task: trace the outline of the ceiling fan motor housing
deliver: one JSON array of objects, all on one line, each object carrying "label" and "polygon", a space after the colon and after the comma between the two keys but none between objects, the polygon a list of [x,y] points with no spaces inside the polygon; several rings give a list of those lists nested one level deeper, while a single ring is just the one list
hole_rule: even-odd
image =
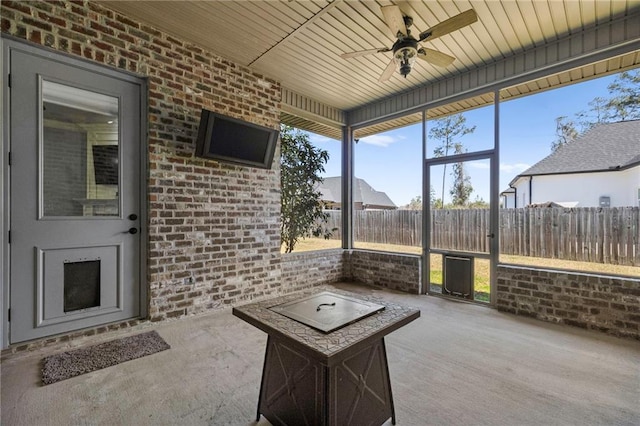
[{"label": "ceiling fan motor housing", "polygon": [[410,72],[417,56],[418,41],[410,36],[409,37],[397,40],[392,47],[394,60],[399,66],[399,71],[405,78]]}]

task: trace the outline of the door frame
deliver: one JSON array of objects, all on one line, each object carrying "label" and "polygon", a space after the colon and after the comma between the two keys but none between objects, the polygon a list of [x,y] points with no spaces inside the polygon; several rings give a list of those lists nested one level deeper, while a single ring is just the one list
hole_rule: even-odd
[{"label": "door frame", "polygon": [[[432,251],[431,244],[431,217],[430,194],[431,180],[430,176],[431,166],[445,165],[468,161],[483,160],[489,160],[490,164],[489,174],[490,178],[490,205],[488,238],[490,238],[488,245],[489,253],[485,254],[451,250],[437,250],[433,252],[444,256],[445,252],[458,255],[468,255],[480,259],[488,259],[490,263],[490,306],[495,306],[497,286],[496,269],[499,248],[497,244],[499,242],[497,213],[498,203],[494,194],[496,175],[495,171],[498,158],[495,149],[428,159],[424,159],[424,192],[425,196],[423,206],[425,212],[423,223],[424,230],[423,249],[423,293],[436,296],[448,297],[430,290],[430,255]],[[442,284],[444,289],[444,281]]]},{"label": "door frame", "polygon": [[140,131],[139,139],[140,143],[140,183],[139,187],[140,207],[140,239],[139,256],[140,318],[146,318],[148,314],[147,253],[148,231],[148,201],[147,190],[148,172],[147,105],[148,79],[133,73],[112,68],[50,49],[10,36],[2,34],[0,38],[0,47],[3,60],[2,79],[2,111],[3,127],[0,137],[2,141],[0,184],[2,194],[0,198],[0,277],[3,283],[0,301],[0,313],[2,317],[2,327],[0,327],[0,347],[5,348],[9,347],[10,337],[9,314],[11,285],[10,256],[10,209],[11,205],[10,192],[10,152],[11,148],[10,109],[10,85],[11,53],[15,51],[26,53],[82,69],[86,71],[107,76],[140,86],[140,109],[139,113]]},{"label": "door frame", "polygon": [[[421,259],[422,263],[419,294],[438,295],[429,291],[430,269],[430,243],[431,211],[429,202],[430,194],[430,165],[441,164],[450,162],[484,159],[490,159],[490,209],[489,218],[492,237],[489,243],[490,279],[490,301],[488,306],[495,307],[497,303],[497,269],[499,261],[500,245],[499,213],[500,171],[500,87],[486,93],[493,93],[494,117],[493,122],[494,134],[493,147],[485,150],[438,158],[427,158],[427,108],[422,111],[422,202],[422,248]],[[446,100],[438,104],[446,104]]]}]

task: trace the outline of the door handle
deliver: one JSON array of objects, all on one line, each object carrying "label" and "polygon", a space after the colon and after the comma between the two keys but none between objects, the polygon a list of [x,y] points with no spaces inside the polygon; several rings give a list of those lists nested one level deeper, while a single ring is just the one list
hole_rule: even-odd
[{"label": "door handle", "polygon": [[494,238],[494,233],[491,233],[486,236],[489,238]]},{"label": "door handle", "polygon": [[129,221],[130,220],[133,221],[137,220],[138,216],[135,214],[133,213],[128,216]]},{"label": "door handle", "polygon": [[138,233],[138,229],[136,227],[132,227],[130,228],[126,231],[123,233],[128,233],[134,235],[132,234],[136,234]]}]

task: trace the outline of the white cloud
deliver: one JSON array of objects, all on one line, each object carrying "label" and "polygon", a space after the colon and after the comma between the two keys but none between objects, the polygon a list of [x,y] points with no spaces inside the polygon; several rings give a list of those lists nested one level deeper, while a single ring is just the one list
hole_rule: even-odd
[{"label": "white cloud", "polygon": [[333,142],[340,142],[335,139],[329,138],[321,135],[310,133],[308,133],[310,142],[315,145]]},{"label": "white cloud", "polygon": [[[529,168],[531,165],[524,163],[519,163],[511,164],[501,163],[500,168],[501,172],[509,173],[513,173],[517,174]],[[472,162],[474,161],[468,163],[470,167],[478,169],[482,169],[489,170],[489,162]]]},{"label": "white cloud", "polygon": [[468,163],[469,166],[473,168],[480,169],[488,170],[489,168],[489,163],[487,162],[476,162],[472,161]]},{"label": "white cloud", "polygon": [[501,163],[500,168],[500,170],[507,173],[511,173],[518,174],[532,166],[528,165],[530,164],[523,163],[519,163],[511,164]]},{"label": "white cloud", "polygon": [[398,142],[401,138],[395,138],[391,136],[387,135],[371,135],[373,136],[368,136],[360,139],[359,142],[376,146],[387,147],[393,143]]}]

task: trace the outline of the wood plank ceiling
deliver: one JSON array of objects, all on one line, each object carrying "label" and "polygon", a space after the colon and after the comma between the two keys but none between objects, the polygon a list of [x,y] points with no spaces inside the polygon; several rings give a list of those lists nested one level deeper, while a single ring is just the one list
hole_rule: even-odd
[{"label": "wood plank ceiling", "polygon": [[[427,85],[594,27],[599,24],[640,12],[640,0],[508,0],[392,1],[304,0],[300,1],[100,1],[107,7],[201,46],[228,59],[280,81],[284,88],[339,110],[348,111],[401,92]],[[378,80],[391,58],[391,52],[346,59],[339,57],[345,52],[391,46],[396,39],[384,21],[379,7],[396,3],[404,14],[413,17],[413,34],[424,31],[453,16],[471,8],[477,12],[479,21],[423,45],[456,57],[456,61],[444,69],[422,61],[416,63],[406,79],[396,72],[389,81],[380,84]],[[577,80],[636,66],[640,63],[637,52],[624,58],[569,75],[552,77],[509,89],[504,96],[516,96]],[[374,127],[378,131],[415,121],[415,115],[386,125]],[[328,130],[330,126],[318,125],[319,132],[333,136],[339,135],[339,129]],[[287,119],[294,124],[297,119],[302,128],[304,120],[289,114]]]}]

